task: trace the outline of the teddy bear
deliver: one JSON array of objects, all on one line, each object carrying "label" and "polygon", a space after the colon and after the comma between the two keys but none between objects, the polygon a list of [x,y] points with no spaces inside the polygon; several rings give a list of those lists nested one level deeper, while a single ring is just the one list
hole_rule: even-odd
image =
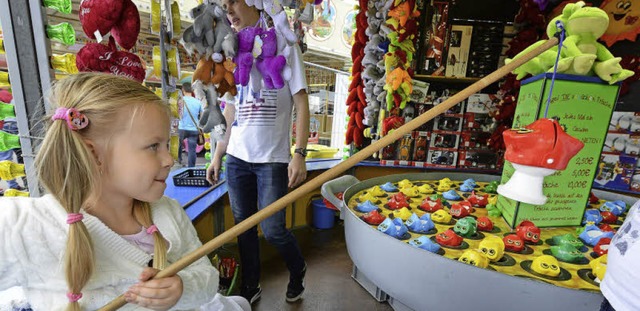
[{"label": "teddy bear", "polygon": [[237,66],[234,76],[236,83],[237,83],[243,86],[247,86],[249,81],[250,74],[253,63],[254,56],[253,54],[255,37],[263,31],[258,27],[247,27],[237,32],[238,48],[234,60]]},{"label": "teddy bear", "polygon": [[276,31],[274,27],[261,32],[257,38],[260,38],[261,46],[261,51],[256,60],[256,66],[258,70],[262,75],[264,83],[264,87],[268,89],[279,89],[283,87],[285,83],[281,72],[286,64],[286,57],[277,54],[278,51]]}]

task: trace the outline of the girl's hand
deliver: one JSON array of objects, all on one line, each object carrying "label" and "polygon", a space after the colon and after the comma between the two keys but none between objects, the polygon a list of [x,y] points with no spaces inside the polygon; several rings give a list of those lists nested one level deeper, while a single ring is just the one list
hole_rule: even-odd
[{"label": "girl's hand", "polygon": [[169,309],[175,305],[181,297],[183,290],[183,286],[181,278],[177,275],[158,279],[150,279],[160,271],[152,268],[145,268],[140,276],[140,282],[130,287],[128,291],[124,295],[126,301],[147,308],[154,310],[159,310],[163,311]]}]

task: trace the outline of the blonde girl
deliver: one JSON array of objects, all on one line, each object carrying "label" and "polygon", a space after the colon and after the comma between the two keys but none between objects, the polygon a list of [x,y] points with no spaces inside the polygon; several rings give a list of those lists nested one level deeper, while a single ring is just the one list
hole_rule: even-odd
[{"label": "blonde girl", "polygon": [[41,184],[49,193],[40,198],[5,198],[0,201],[0,290],[21,285],[33,310],[96,310],[124,292],[128,305],[121,310],[192,310],[208,304],[208,311],[227,308],[243,310],[236,302],[217,295],[218,273],[204,257],[172,277],[151,279],[161,268],[201,246],[191,222],[177,202],[162,196],[167,185],[165,181],[173,164],[168,148],[169,138],[169,111],[167,105],[145,87],[126,78],[94,73],[82,73],[61,80],[52,87],[49,99],[52,109],[44,139],[39,149],[35,163]]}]

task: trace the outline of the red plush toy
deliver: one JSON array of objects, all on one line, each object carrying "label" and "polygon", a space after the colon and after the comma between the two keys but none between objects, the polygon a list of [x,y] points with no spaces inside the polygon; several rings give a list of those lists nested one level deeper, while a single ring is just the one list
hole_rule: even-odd
[{"label": "red plush toy", "polygon": [[86,35],[92,39],[97,39],[95,34],[99,33],[99,36],[104,36],[110,32],[118,44],[123,48],[128,50],[132,48],[136,43],[140,27],[140,18],[138,10],[135,4],[130,0],[83,0],[80,5],[79,14],[79,19]]},{"label": "red plush toy", "polygon": [[113,27],[111,30],[111,34],[119,45],[124,49],[129,50],[135,46],[140,29],[140,16],[137,7],[131,0],[125,0],[124,5],[120,19]]},{"label": "red plush toy", "polygon": [[142,83],[145,77],[145,69],[139,57],[135,54],[124,51],[118,51],[115,45],[114,37],[110,37],[109,41],[109,45],[105,45],[98,43],[88,43],[76,54],[76,65],[79,71],[84,72],[104,72],[127,77]]},{"label": "red plush toy", "polygon": [[13,98],[12,94],[9,91],[0,89],[0,101],[6,103],[10,103]]}]

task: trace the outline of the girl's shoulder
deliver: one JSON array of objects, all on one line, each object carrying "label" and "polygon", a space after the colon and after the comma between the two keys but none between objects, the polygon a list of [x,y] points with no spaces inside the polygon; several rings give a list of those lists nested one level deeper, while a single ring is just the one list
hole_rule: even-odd
[{"label": "girl's shoulder", "polygon": [[61,221],[64,222],[67,213],[53,196],[48,194],[38,198],[22,197],[6,197],[0,198],[0,218],[4,221],[10,221],[20,223],[24,221],[31,223],[39,222],[56,223]]}]

